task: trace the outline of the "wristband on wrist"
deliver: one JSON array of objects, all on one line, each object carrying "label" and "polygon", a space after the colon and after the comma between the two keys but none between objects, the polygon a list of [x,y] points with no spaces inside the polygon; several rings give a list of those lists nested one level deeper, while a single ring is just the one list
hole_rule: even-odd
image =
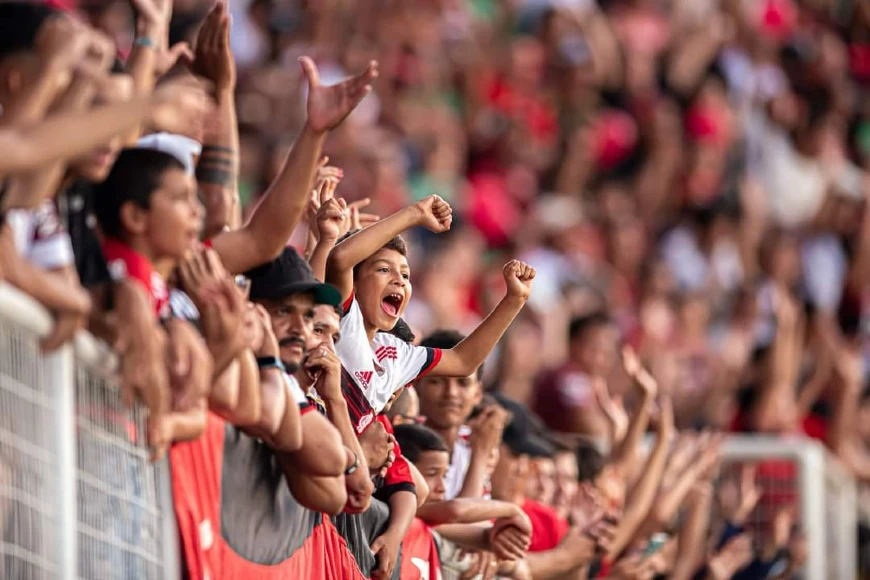
[{"label": "wristband on wrist", "polygon": [[136,46],[154,48],[155,44],[154,40],[148,37],[138,37],[134,39],[133,44]]},{"label": "wristband on wrist", "polygon": [[264,357],[257,357],[257,364],[260,370],[265,370],[275,368],[283,372],[286,372],[283,363],[277,357],[273,356],[266,356]]}]

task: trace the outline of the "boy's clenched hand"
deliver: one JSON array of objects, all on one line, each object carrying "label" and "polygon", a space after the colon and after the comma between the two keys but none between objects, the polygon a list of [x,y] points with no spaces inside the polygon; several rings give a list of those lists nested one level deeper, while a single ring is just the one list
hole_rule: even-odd
[{"label": "boy's clenched hand", "polygon": [[450,229],[452,222],[452,207],[438,195],[430,195],[413,206],[419,211],[417,225],[422,226],[435,233],[443,233]]},{"label": "boy's clenched hand", "polygon": [[507,296],[527,300],[530,295],[533,281],[536,275],[535,269],[525,263],[518,260],[512,260],[504,266],[503,273],[507,286]]}]

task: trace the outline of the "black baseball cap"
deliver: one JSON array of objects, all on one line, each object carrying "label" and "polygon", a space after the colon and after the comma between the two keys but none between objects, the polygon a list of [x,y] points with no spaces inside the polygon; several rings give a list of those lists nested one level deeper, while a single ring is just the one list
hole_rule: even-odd
[{"label": "black baseball cap", "polygon": [[313,293],[315,304],[323,304],[338,307],[341,303],[341,295],[337,288],[331,285],[323,283],[316,279],[308,263],[292,248],[287,247],[276,260],[250,270],[244,276],[251,280],[250,293],[250,300],[273,299],[281,299],[296,293]]},{"label": "black baseball cap", "polygon": [[501,406],[511,413],[511,420],[504,428],[502,442],[509,447],[515,455],[526,455],[532,458],[541,458],[552,457],[555,453],[555,449],[551,443],[536,433],[533,416],[525,406],[500,394],[495,394],[494,397]]}]

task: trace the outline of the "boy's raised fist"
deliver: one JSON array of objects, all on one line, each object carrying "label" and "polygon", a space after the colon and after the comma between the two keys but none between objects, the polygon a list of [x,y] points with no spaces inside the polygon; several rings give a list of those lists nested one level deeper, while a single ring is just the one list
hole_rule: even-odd
[{"label": "boy's raised fist", "polygon": [[536,270],[524,262],[517,260],[512,260],[504,266],[503,273],[507,286],[507,295],[525,300],[529,298],[533,281],[536,275]]},{"label": "boy's raised fist", "polygon": [[435,233],[443,233],[450,229],[452,222],[452,209],[449,204],[440,197],[436,195],[431,195],[417,203],[416,206],[420,213],[418,225],[422,226]]}]

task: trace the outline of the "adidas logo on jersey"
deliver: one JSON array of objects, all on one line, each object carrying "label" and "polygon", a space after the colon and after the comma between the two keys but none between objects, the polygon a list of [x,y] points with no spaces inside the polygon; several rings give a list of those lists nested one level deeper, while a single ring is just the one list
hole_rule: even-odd
[{"label": "adidas logo on jersey", "polygon": [[358,371],[354,373],[354,376],[359,382],[363,388],[368,388],[372,377],[373,373],[372,371]]}]

